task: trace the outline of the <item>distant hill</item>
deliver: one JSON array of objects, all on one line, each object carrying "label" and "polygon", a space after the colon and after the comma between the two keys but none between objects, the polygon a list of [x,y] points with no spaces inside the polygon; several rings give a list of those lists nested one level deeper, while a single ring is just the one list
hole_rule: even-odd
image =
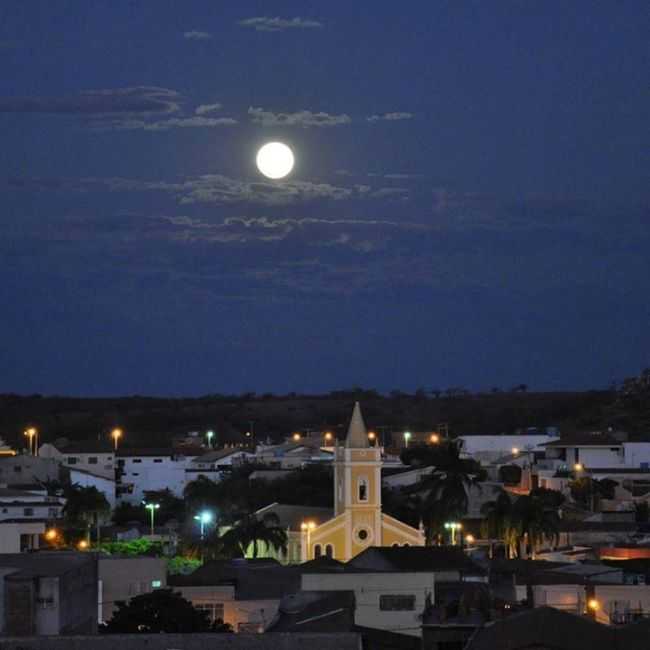
[{"label": "distant hill", "polygon": [[64,436],[70,439],[84,439],[105,435],[114,425],[125,429],[124,444],[130,446],[167,444],[174,435],[197,431],[215,430],[217,443],[251,440],[242,434],[252,429],[255,438],[277,440],[294,431],[344,428],[355,400],[361,401],[368,427],[386,430],[434,430],[439,423],[448,423],[450,435],[512,433],[521,428],[555,426],[564,431],[599,428],[606,425],[617,398],[616,391],[560,392],[527,392],[523,386],[514,391],[470,394],[458,389],[410,394],[394,391],[388,397],[371,390],[356,389],[321,395],[261,395],[249,394],[234,396],[212,395],[195,398],[161,398],[137,396],[112,398],[76,398],[34,395],[30,396],[0,395],[0,434],[9,443],[22,446],[24,439],[22,433],[27,426],[39,427],[41,442]]}]

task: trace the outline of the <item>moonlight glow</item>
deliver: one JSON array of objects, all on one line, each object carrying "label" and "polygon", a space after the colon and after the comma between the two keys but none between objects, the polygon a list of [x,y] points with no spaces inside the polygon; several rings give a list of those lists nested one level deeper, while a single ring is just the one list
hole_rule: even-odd
[{"label": "moonlight glow", "polygon": [[265,176],[271,179],[280,179],[285,177],[292,171],[294,164],[294,156],[292,150],[285,144],[278,142],[270,142],[261,147],[257,153],[256,162],[259,171]]}]

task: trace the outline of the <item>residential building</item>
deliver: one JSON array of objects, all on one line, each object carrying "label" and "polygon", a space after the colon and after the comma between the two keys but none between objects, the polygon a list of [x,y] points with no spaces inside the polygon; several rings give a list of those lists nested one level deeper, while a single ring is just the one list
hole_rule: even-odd
[{"label": "residential building", "polygon": [[181,450],[170,448],[152,448],[140,449],[120,448],[117,452],[117,497],[119,501],[135,504],[141,503],[145,497],[145,492],[169,489],[176,497],[182,497],[186,482],[186,469],[200,452],[200,448],[189,448]]},{"label": "residential building", "polygon": [[8,636],[32,636],[70,634],[92,634],[97,632],[97,559],[94,554],[71,552],[41,552],[30,554],[0,555],[0,575],[3,583],[0,589],[1,610],[3,615],[0,621],[0,634]]},{"label": "residential building", "polygon": [[8,488],[0,488],[0,522],[8,520],[23,519],[30,521],[45,521],[57,519],[61,516],[65,501],[62,497],[48,496],[44,490],[34,491],[20,490]]},{"label": "residential building", "polygon": [[233,468],[255,460],[255,454],[237,447],[209,451],[201,454],[193,458],[186,464],[185,471],[185,484],[194,481],[200,476],[216,481],[221,480],[225,473],[231,472]]},{"label": "residential building", "polygon": [[33,520],[25,518],[18,518],[14,519],[8,519],[0,522],[0,554],[8,554],[28,552],[39,548],[40,544],[40,536],[46,532],[46,523],[42,520]]},{"label": "residential building", "polygon": [[331,463],[333,456],[331,448],[323,446],[323,441],[319,438],[302,438],[298,441],[288,441],[279,445],[258,445],[255,451],[255,459],[257,463],[280,469],[298,469],[310,464]]},{"label": "residential building", "polygon": [[132,597],[151,592],[156,589],[165,588],[167,583],[166,572],[166,563],[165,558],[141,556],[134,557],[107,555],[99,555],[98,560],[99,599],[97,616],[99,623],[108,622],[112,617],[117,608],[117,602],[121,601],[128,602]]},{"label": "residential building", "polygon": [[515,451],[515,455],[526,455],[543,451],[549,442],[559,439],[557,435],[541,434],[506,435],[467,435],[459,436],[457,440],[461,441],[461,449],[463,453],[483,463],[492,463]]},{"label": "residential building", "polygon": [[61,439],[51,443],[44,443],[39,449],[39,457],[53,459],[59,462],[66,467],[80,469],[108,478],[115,478],[115,452],[109,441],[95,440],[72,442],[65,439]]},{"label": "residential building", "polygon": [[0,483],[8,487],[31,485],[39,485],[51,481],[62,481],[66,475],[61,465],[56,459],[24,454],[17,455],[0,456]]},{"label": "residential building", "polygon": [[69,467],[69,480],[71,484],[83,487],[94,487],[105,496],[111,508],[111,510],[115,508],[116,502],[116,483],[115,478],[111,478],[104,476],[76,467]]},{"label": "residential building", "polygon": [[371,446],[358,401],[354,407],[344,446],[337,445],[335,449],[334,474],[334,497],[335,509],[333,518],[320,525],[305,525],[303,532],[302,549],[303,561],[325,555],[344,562],[371,546],[405,545],[420,546],[424,544],[423,532],[383,513],[381,507],[381,453],[379,447]]}]

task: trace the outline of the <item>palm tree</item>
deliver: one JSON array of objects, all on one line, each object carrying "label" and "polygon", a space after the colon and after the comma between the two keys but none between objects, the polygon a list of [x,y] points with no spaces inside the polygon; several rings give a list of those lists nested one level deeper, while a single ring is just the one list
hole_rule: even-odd
[{"label": "palm tree", "polygon": [[478,478],[467,461],[460,456],[460,446],[454,442],[448,442],[444,447],[444,452],[438,465],[434,471],[421,482],[422,497],[420,502],[421,514],[425,527],[427,544],[431,543],[436,533],[440,532],[446,520],[462,517],[468,510],[468,494],[473,485],[478,485]]},{"label": "palm tree", "polygon": [[287,547],[287,533],[280,525],[278,516],[272,512],[260,519],[252,515],[247,516],[241,520],[221,537],[221,542],[226,549],[238,549],[243,556],[252,547],[253,558],[257,558],[261,545],[278,552],[286,553]]},{"label": "palm tree", "polygon": [[559,516],[556,510],[547,506],[543,499],[535,496],[526,495],[520,497],[515,504],[515,515],[520,527],[520,540],[526,542],[526,550],[535,560],[535,551],[537,546],[545,540],[557,540],[559,533]]},{"label": "palm tree", "polygon": [[[482,528],[482,534],[489,539],[502,539],[506,548],[506,555],[509,560],[517,554],[518,542],[521,536],[521,532],[520,521],[517,519],[514,506],[515,503],[505,491],[501,491],[496,500],[485,503],[481,508],[481,512],[486,516]],[[492,546],[490,546],[490,556],[492,556]]]},{"label": "palm tree", "polygon": [[86,538],[89,543],[90,539],[90,529],[93,524],[97,525],[98,537],[97,541],[99,544],[99,526],[101,519],[108,516],[111,510],[110,505],[103,493],[93,486],[84,487],[74,484],[67,487],[64,492],[66,503],[63,509],[63,513],[68,522],[73,523],[82,523],[86,530]]}]

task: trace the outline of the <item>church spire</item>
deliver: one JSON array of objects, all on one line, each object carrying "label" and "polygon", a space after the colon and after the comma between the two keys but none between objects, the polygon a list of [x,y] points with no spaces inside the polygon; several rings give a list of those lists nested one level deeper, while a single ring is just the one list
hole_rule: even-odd
[{"label": "church spire", "polygon": [[346,438],[345,445],[348,448],[369,448],[368,437],[359,402],[355,402],[355,403]]}]

